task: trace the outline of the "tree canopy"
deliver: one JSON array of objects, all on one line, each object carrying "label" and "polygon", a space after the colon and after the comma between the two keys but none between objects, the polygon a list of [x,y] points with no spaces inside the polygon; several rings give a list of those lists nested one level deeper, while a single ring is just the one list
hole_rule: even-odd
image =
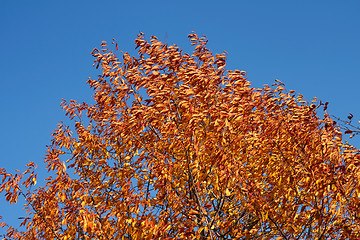
[{"label": "tree canopy", "polygon": [[192,33],[188,37],[195,50],[189,55],[175,45],[169,46],[152,36],[149,42],[141,32],[135,42],[139,54],[135,57],[119,51],[116,41],[109,47],[105,41],[91,53],[95,57],[94,66],[103,72],[95,79],[89,79],[88,83],[94,91],[94,104],[63,101],[62,106],[70,120],[70,125],[60,123],[54,133],[46,154],[45,163],[51,175],[42,186],[36,187],[36,165],[30,161],[27,172],[12,174],[1,168],[2,181],[0,192],[4,191],[9,202],[16,203],[18,197],[25,197],[27,214],[21,231],[2,222],[6,239],[254,239],[347,239],[360,237],[360,221],[359,150],[344,141],[340,129],[326,113],[320,118],[317,113],[323,104],[315,100],[309,103],[294,91],[288,91],[278,79],[273,85],[260,88],[253,88],[242,70],[226,70],[226,54],[213,54],[207,47],[207,39]]}]

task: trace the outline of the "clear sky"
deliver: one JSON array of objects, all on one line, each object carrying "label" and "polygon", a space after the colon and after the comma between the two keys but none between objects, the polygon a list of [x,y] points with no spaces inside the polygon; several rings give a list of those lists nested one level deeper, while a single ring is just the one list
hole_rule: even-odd
[{"label": "clear sky", "polygon": [[[209,41],[208,47],[215,53],[228,52],[227,69],[240,69],[248,72],[248,79],[257,87],[273,83],[275,78],[285,83],[287,89],[292,89],[304,95],[307,100],[317,97],[324,102],[330,102],[328,112],[344,119],[350,111],[358,120],[360,113],[359,101],[360,77],[360,0],[304,0],[300,1],[288,0],[275,1],[263,0],[236,0],[230,1],[198,0],[157,0],[128,1],[113,0],[95,1],[67,0],[59,1],[43,0],[29,1],[25,0],[11,1],[0,0],[0,44],[1,48],[0,65],[1,92],[0,97],[1,109],[0,168],[4,167],[11,172],[17,169],[23,171],[28,161],[34,161],[40,166],[45,155],[46,145],[50,143],[50,136],[60,120],[67,120],[60,106],[61,99],[84,101],[90,101],[92,93],[86,83],[88,76],[96,77],[100,72],[93,68],[90,52],[103,41],[111,42],[114,37],[118,42],[120,49],[135,54],[134,41],[139,31],[144,32],[148,38],[153,35],[170,44],[176,44],[188,51],[192,50],[186,36],[194,30],[198,35],[206,35]],[[19,209],[0,200],[0,214],[14,226],[19,224],[18,215],[25,216]]]}]

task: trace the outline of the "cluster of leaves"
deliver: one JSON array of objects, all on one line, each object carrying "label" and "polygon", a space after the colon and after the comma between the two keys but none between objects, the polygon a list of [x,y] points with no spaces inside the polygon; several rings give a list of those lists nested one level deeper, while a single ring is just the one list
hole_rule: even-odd
[{"label": "cluster of leaves", "polygon": [[112,51],[104,41],[100,50],[94,49],[95,65],[103,70],[97,80],[89,79],[88,83],[94,91],[95,104],[63,102],[62,106],[74,124],[73,130],[61,123],[53,133],[53,139],[46,156],[47,169],[53,173],[46,181],[46,186],[30,189],[37,182],[33,164],[29,164],[28,177],[22,184],[22,174],[14,176],[1,168],[3,179],[0,191],[5,191],[10,202],[16,202],[18,195],[23,195],[27,202],[28,216],[23,223],[26,229],[22,232],[10,227],[5,236],[9,239],[304,239],[344,239],[360,237],[360,196],[359,173],[360,157],[357,149],[343,142],[340,130],[327,114],[321,120],[316,114],[317,106],[307,102],[293,91],[287,92],[280,81],[260,89],[252,88],[244,71],[225,71],[226,54],[213,54],[206,47],[207,40],[193,33],[188,36],[195,48],[191,55],[183,52],[176,46],[167,46],[154,37],[148,42],[141,33],[135,41],[138,52],[137,58],[121,52],[122,60],[117,57],[118,49]]},{"label": "cluster of leaves", "polygon": [[344,120],[335,116],[331,116],[334,118],[338,120],[340,128],[343,130],[345,134],[350,134],[349,138],[353,138],[355,135],[359,135],[360,133],[360,121],[357,122],[359,123],[353,123],[354,114],[349,113],[349,116],[347,116],[347,120]]}]

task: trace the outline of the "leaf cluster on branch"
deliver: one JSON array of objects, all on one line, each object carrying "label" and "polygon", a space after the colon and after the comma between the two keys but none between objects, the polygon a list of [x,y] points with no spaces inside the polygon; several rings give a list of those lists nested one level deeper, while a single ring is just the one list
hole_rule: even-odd
[{"label": "leaf cluster on branch", "polygon": [[342,142],[342,132],[327,114],[322,119],[316,115],[317,105],[307,102],[293,91],[287,91],[278,79],[274,85],[257,89],[252,87],[244,71],[226,71],[226,54],[213,54],[206,46],[208,40],[193,33],[188,36],[195,50],[190,54],[185,53],[178,47],[165,45],[153,36],[149,42],[141,33],[135,42],[138,53],[136,57],[120,52],[116,43],[114,51],[103,41],[101,49],[95,49],[92,53],[95,58],[94,66],[103,70],[97,79],[89,79],[88,83],[94,91],[94,104],[63,101],[62,106],[74,124],[70,127],[60,123],[52,135],[52,142],[48,147],[45,163],[52,174],[46,181],[44,186],[35,188],[36,180],[35,165],[31,162],[26,173],[13,175],[1,168],[0,173],[3,177],[0,192],[5,191],[7,200],[15,204],[19,195],[26,199],[27,216],[23,221],[24,230],[17,230],[4,223],[0,226],[8,229],[4,237],[8,239],[234,239],[353,239],[360,237],[360,224],[359,220],[360,198],[359,173],[360,157],[357,149]]},{"label": "leaf cluster on branch", "polygon": [[332,117],[339,121],[339,125],[342,130],[343,130],[345,134],[350,134],[349,138],[353,138],[355,135],[359,135],[360,133],[360,121],[357,122],[359,123],[354,123],[353,120],[353,114],[349,113],[349,117],[348,115],[347,118],[349,120],[344,120],[338,117],[332,115]]}]

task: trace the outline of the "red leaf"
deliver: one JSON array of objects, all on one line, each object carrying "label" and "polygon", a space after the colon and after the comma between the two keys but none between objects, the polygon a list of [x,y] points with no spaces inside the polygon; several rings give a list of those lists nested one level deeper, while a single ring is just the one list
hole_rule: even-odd
[{"label": "red leaf", "polygon": [[324,111],[328,110],[327,109],[327,105],[330,103],[326,102],[324,107]]}]

